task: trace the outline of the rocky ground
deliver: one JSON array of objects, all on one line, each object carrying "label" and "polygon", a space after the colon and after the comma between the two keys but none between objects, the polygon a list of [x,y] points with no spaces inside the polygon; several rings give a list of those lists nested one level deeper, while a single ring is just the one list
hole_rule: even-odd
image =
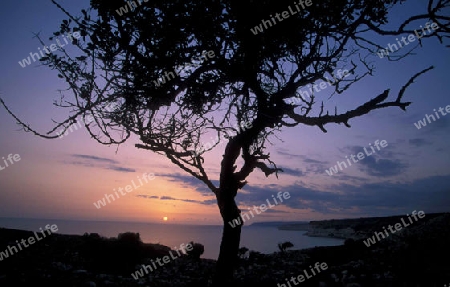
[{"label": "rocky ground", "polygon": [[[376,287],[380,286],[405,287],[442,287],[450,282],[450,214],[442,214],[427,220],[425,224],[411,225],[398,233],[380,241],[369,247],[365,246],[361,240],[347,240],[345,246],[321,247],[266,255],[255,252],[251,252],[242,258],[236,271],[233,287],[248,286],[278,286],[291,287],[296,285],[292,283],[288,286],[285,279],[302,274],[304,269],[310,272],[309,266],[317,262],[327,262],[327,269],[298,285],[303,286]],[[161,245],[143,244],[129,238],[115,239],[104,239],[94,234],[82,236],[73,236],[54,234],[46,238],[0,262],[0,286],[30,286],[39,284],[43,286],[90,286],[94,287],[113,286],[143,286],[160,287],[209,286],[214,271],[215,261],[185,256],[175,259],[138,280],[132,278],[131,273],[141,268],[141,263],[147,262],[152,258],[161,257],[168,254],[169,248]],[[0,251],[4,251],[6,246],[15,244],[15,240],[32,236],[32,232],[6,229],[0,229]]]}]

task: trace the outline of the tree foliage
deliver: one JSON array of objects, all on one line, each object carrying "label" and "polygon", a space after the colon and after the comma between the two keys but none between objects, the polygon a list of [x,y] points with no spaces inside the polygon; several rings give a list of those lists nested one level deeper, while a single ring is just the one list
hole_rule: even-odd
[{"label": "tree foliage", "polygon": [[[371,99],[349,111],[338,111],[337,107],[327,106],[327,99],[312,94],[307,100],[299,95],[300,89],[319,80],[334,76],[333,71],[348,68],[350,76],[336,80],[332,97],[348,91],[351,86],[365,77],[374,75],[374,61],[377,51],[383,48],[382,36],[407,36],[426,21],[434,21],[440,28],[418,40],[416,45],[421,45],[424,39],[434,37],[443,43],[450,34],[449,0],[427,0],[422,14],[405,16],[397,26],[387,25],[389,11],[404,0],[312,0],[312,5],[255,35],[251,31],[256,25],[293,5],[292,1],[278,0],[174,1],[154,0],[144,2],[131,11],[120,16],[116,11],[128,3],[121,0],[91,0],[91,7],[74,16],[52,0],[67,16],[54,36],[78,31],[83,38],[72,42],[79,49],[75,55],[65,50],[42,58],[43,64],[58,71],[60,77],[66,81],[72,98],[62,97],[55,105],[70,109],[70,116],[45,134],[39,133],[23,122],[0,100],[10,114],[27,130],[46,138],[57,138],[56,131],[61,128],[66,129],[80,117],[94,119],[83,123],[93,139],[105,145],[124,143],[134,135],[139,142],[136,146],[165,156],[182,169],[203,182],[216,195],[222,218],[226,222],[240,215],[234,199],[238,190],[245,186],[247,177],[256,169],[268,176],[281,170],[271,159],[267,148],[270,138],[279,134],[281,130],[299,125],[316,126],[326,133],[326,126],[335,123],[350,127],[349,120],[381,108],[398,107],[404,110],[411,103],[403,100],[405,92],[415,79],[433,67],[427,67],[414,73],[397,95],[390,95],[389,87],[372,95],[367,92],[366,98]],[[239,249],[240,227],[231,230],[225,223],[219,264],[226,265],[221,256],[234,260]],[[225,143],[218,182],[205,169],[205,155],[221,143]],[[166,83],[156,86],[155,81],[179,67],[194,64]],[[214,51],[214,58],[200,63],[197,59],[206,51]],[[412,52],[413,47],[404,50],[402,56],[387,56],[391,60],[401,60]],[[219,139],[205,149],[200,148],[212,137]],[[233,242],[228,245],[227,234],[233,234]],[[250,128],[241,129],[249,123]]]},{"label": "tree foliage", "polygon": [[[429,1],[426,14],[409,17],[395,30],[386,30],[382,28],[387,22],[388,11],[395,5],[404,2],[399,0],[385,1],[344,0],[312,1],[313,5],[255,36],[249,30],[273,14],[287,9],[292,3],[288,1],[221,1],[215,0],[195,2],[175,1],[149,1],[120,16],[115,11],[127,3],[119,0],[112,1],[92,0],[90,9],[82,11],[82,16],[74,17],[56,3],[68,16],[55,35],[78,31],[83,37],[72,42],[80,49],[81,55],[72,57],[65,51],[59,55],[51,54],[43,59],[44,64],[58,71],[60,76],[67,82],[74,97],[72,101],[61,100],[54,104],[72,109],[71,115],[43,137],[55,138],[54,132],[59,128],[67,128],[79,117],[91,116],[96,120],[84,123],[91,136],[104,145],[124,143],[134,133],[141,142],[135,146],[165,155],[181,168],[204,182],[214,193],[218,190],[203,168],[204,154],[225,139],[230,149],[229,160],[221,164],[239,181],[238,188],[245,186],[245,178],[256,168],[262,170],[267,176],[279,170],[266,151],[268,137],[281,128],[302,124],[318,127],[326,133],[325,125],[331,123],[349,125],[349,120],[380,108],[395,106],[405,109],[411,102],[403,102],[403,93],[416,77],[430,68],[418,72],[393,101],[386,101],[389,95],[388,89],[366,103],[350,111],[339,113],[335,107],[328,108],[313,95],[308,100],[298,96],[299,89],[329,75],[339,68],[350,66],[351,77],[339,80],[334,87],[336,95],[349,89],[352,84],[373,73],[373,65],[369,59],[383,46],[370,39],[369,35],[402,35],[412,33],[419,21],[430,19],[439,24],[440,30],[424,37],[438,37],[441,42],[449,34],[449,17],[439,14],[448,9],[449,1]],[[153,82],[176,67],[186,65],[205,51],[214,51],[216,58],[186,70],[168,83],[157,86]],[[199,154],[205,136],[218,136],[219,141]],[[240,154],[245,162],[240,170],[235,170],[235,163]],[[252,122],[252,128],[242,132],[236,126]],[[118,106],[113,112],[104,109],[111,104]],[[235,130],[236,137],[227,136],[230,129]],[[290,104],[295,97],[300,98],[300,103]]]},{"label": "tree foliage", "polygon": [[187,254],[192,258],[196,260],[199,260],[201,255],[204,253],[204,245],[203,245],[199,243],[194,243],[192,240],[190,243],[192,250],[186,250]]}]

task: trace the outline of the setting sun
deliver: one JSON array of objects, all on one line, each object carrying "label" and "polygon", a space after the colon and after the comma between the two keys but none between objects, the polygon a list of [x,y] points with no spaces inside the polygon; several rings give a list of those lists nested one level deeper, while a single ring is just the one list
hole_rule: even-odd
[{"label": "setting sun", "polygon": [[166,221],[168,220],[168,217],[163,217],[163,220]]}]

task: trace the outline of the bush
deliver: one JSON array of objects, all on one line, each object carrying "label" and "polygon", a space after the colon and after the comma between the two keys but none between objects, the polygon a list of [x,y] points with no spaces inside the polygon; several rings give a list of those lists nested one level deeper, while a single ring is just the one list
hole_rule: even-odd
[{"label": "bush", "polygon": [[141,242],[142,244],[142,240],[140,238],[140,233],[126,232],[124,233],[120,233],[118,236],[118,241],[122,243],[126,243],[140,245]]},{"label": "bush", "polygon": [[294,246],[291,242],[287,241],[283,243],[279,243],[278,246],[278,247],[281,252],[285,252],[287,250],[285,249],[292,248]]},{"label": "bush", "polygon": [[98,233],[89,233],[85,232],[83,236],[89,240],[98,240],[102,238]]},{"label": "bush", "polygon": [[248,253],[249,249],[245,247],[241,247],[238,252],[238,257],[241,259],[247,259],[248,257]]},{"label": "bush", "polygon": [[349,238],[344,241],[344,246],[351,247],[355,246],[355,240],[351,238]]},{"label": "bush", "polygon": [[203,245],[199,243],[194,243],[192,240],[189,244],[192,246],[192,250],[190,251],[186,250],[186,251],[188,255],[189,256],[195,259],[199,260],[201,255],[204,253],[204,247]]},{"label": "bush", "polygon": [[86,267],[97,272],[107,272],[121,274],[126,274],[134,269],[135,265],[139,263],[139,261],[143,259],[145,255],[143,251],[144,247],[140,237],[139,233],[126,232],[119,234],[117,238],[113,238],[109,239],[102,237],[95,233],[89,234],[85,233],[83,237],[85,238],[83,246],[80,248],[82,257],[85,259]]},{"label": "bush", "polygon": [[249,252],[249,260],[255,260],[261,256],[263,254],[257,251],[253,251],[253,250]]},{"label": "bush", "polygon": [[253,263],[256,263],[264,265],[264,264],[268,264],[272,262],[273,258],[271,255],[263,254],[261,252],[255,251],[249,251],[249,256],[248,260]]}]

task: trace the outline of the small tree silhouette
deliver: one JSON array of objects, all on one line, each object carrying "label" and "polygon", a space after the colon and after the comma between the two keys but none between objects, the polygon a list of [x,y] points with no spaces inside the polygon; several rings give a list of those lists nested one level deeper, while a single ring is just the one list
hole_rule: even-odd
[{"label": "small tree silhouette", "polygon": [[187,255],[197,260],[199,260],[201,255],[204,253],[204,245],[203,245],[199,243],[195,243],[192,241],[191,240],[190,244],[193,247],[191,251],[186,250]]},{"label": "small tree silhouette", "polygon": [[245,247],[241,247],[238,252],[238,257],[241,259],[247,259],[248,257],[248,255],[249,249]]},{"label": "small tree silhouette", "polygon": [[124,232],[126,233],[122,233],[118,234],[118,241],[121,242],[126,243],[139,245],[142,242],[140,238],[140,234],[138,233],[128,232]]},{"label": "small tree silhouette", "polygon": [[294,245],[289,241],[287,241],[283,243],[279,243],[278,246],[279,250],[280,248],[280,252],[284,252],[287,250],[285,249],[292,248]]}]

